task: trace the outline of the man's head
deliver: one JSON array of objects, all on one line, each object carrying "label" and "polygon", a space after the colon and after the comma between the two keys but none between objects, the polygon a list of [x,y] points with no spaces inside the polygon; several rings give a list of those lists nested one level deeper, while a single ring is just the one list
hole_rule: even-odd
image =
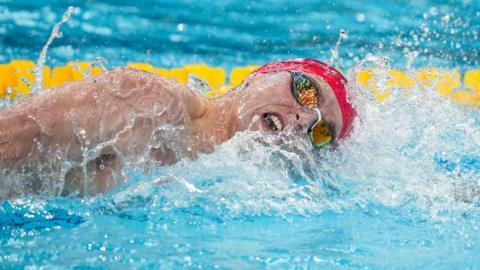
[{"label": "man's head", "polygon": [[[271,63],[264,65],[247,77],[235,92],[234,97],[235,114],[239,117],[240,129],[259,130],[275,133],[287,128],[301,129],[307,132],[320,117],[318,111],[321,117],[330,126],[334,141],[344,138],[350,133],[352,121],[356,113],[347,99],[345,89],[346,79],[335,69],[321,62],[311,59],[299,59]],[[305,96],[299,96],[298,85],[307,85],[308,90],[314,90],[316,96],[314,106],[305,103]]]}]

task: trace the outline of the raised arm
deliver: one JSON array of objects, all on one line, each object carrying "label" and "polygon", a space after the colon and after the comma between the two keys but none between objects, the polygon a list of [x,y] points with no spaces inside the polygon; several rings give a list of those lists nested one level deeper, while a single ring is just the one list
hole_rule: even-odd
[{"label": "raised arm", "polygon": [[187,147],[180,142],[173,141],[168,132],[187,132],[181,128],[174,131],[169,130],[169,126],[187,127],[193,119],[200,118],[206,111],[206,101],[182,85],[157,75],[136,70],[122,68],[83,81],[72,83],[26,98],[13,106],[0,111],[0,167],[4,174],[0,177],[1,197],[6,197],[25,192],[69,193],[74,192],[93,194],[107,190],[116,184],[121,178],[119,172],[125,163],[135,163],[139,157],[149,156],[155,158],[161,163],[174,163]]}]

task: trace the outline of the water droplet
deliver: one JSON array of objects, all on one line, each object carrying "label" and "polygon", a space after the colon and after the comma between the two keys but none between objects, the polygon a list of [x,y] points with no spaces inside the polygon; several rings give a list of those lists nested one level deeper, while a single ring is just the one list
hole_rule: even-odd
[{"label": "water droplet", "polygon": [[444,23],[448,23],[449,22],[451,17],[449,16],[451,15],[446,14],[448,15],[445,15],[442,19],[442,20]]},{"label": "water droplet", "polygon": [[185,30],[185,26],[187,26],[183,23],[178,23],[176,27],[177,31],[182,32]]},{"label": "water droplet", "polygon": [[83,129],[82,128],[79,132],[79,136],[80,135],[82,139],[86,139],[86,131]]},{"label": "water droplet", "polygon": [[356,20],[359,22],[364,22],[365,20],[365,14],[363,13],[357,13],[355,16]]}]

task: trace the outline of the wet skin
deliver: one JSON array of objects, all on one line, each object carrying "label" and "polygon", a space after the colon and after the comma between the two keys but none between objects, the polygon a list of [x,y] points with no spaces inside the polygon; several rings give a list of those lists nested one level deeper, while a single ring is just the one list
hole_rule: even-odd
[{"label": "wet skin", "polygon": [[[208,153],[214,151],[214,146],[229,140],[239,131],[252,130],[274,133],[291,128],[304,131],[316,121],[318,115],[315,110],[300,106],[293,97],[291,91],[292,78],[289,72],[281,72],[270,74],[256,74],[249,77],[238,87],[223,97],[215,99],[205,99],[184,86],[160,76],[132,69],[122,68],[82,81],[68,84],[27,98],[0,112],[0,168],[4,170],[0,177],[0,199],[12,197],[22,194],[43,192],[52,195],[65,195],[76,192],[80,195],[93,194],[107,191],[122,181],[121,169],[125,166],[135,166],[141,158],[155,160],[157,165],[172,164],[184,157],[194,158],[198,152]],[[341,129],[342,121],[340,109],[333,92],[318,76],[308,75],[320,91],[319,105],[322,117],[332,125],[337,136]],[[276,125],[272,127],[272,121],[267,121],[265,115],[275,116]],[[12,176],[22,174],[17,182]]]}]

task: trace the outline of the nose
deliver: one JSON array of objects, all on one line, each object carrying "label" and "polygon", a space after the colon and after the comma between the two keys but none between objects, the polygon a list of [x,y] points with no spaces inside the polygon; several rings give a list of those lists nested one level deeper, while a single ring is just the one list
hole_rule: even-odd
[{"label": "nose", "polygon": [[318,120],[319,116],[316,110],[308,108],[309,109],[304,109],[297,111],[296,116],[296,122],[295,122],[297,126],[301,126],[305,131],[310,127]]}]

